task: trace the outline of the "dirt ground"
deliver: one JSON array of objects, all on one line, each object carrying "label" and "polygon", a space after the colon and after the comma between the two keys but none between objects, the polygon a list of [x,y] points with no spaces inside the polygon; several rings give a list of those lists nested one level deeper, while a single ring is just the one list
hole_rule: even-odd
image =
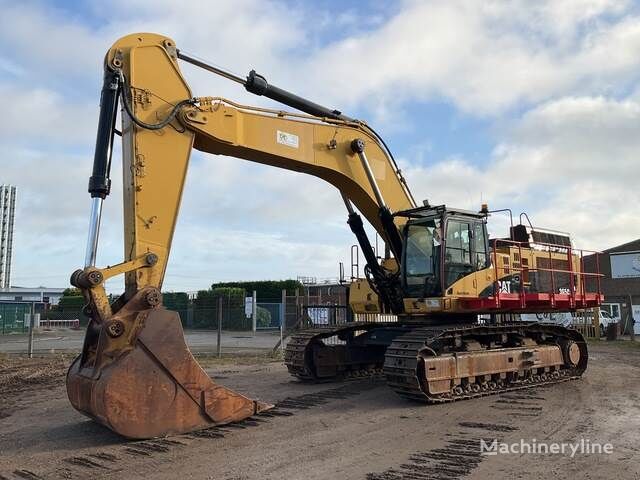
[{"label": "dirt ground", "polygon": [[[551,478],[640,479],[640,348],[621,341],[615,344],[598,343],[590,346],[590,366],[583,379],[532,391],[523,391],[430,407],[406,402],[387,389],[381,379],[306,386],[291,379],[282,365],[264,358],[245,358],[240,362],[205,361],[205,367],[216,380],[247,395],[277,404],[273,414],[231,426],[157,440],[138,442],[126,441],[74,411],[66,399],[63,371],[70,358],[28,359],[0,357],[0,480],[74,479],[95,478],[195,479],[238,480],[263,479],[353,479],[386,480],[419,479]],[[612,443],[613,453],[588,455],[518,454],[480,455],[480,439],[490,442],[571,442]]]}]

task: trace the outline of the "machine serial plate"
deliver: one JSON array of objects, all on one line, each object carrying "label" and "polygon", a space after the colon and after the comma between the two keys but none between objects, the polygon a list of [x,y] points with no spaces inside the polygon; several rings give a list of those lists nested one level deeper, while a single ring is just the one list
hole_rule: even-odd
[{"label": "machine serial plate", "polygon": [[294,148],[299,148],[299,138],[297,135],[277,130],[276,137],[276,142]]}]

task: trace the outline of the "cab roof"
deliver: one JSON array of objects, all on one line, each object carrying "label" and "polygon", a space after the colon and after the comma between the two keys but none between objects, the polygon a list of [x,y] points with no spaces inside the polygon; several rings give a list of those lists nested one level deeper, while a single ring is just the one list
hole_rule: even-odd
[{"label": "cab roof", "polygon": [[458,215],[475,218],[485,218],[486,214],[479,212],[457,208],[449,207],[442,205],[434,206],[428,205],[425,206],[399,211],[392,214],[395,216],[410,218],[422,218],[436,215],[440,216],[445,213],[451,215]]}]

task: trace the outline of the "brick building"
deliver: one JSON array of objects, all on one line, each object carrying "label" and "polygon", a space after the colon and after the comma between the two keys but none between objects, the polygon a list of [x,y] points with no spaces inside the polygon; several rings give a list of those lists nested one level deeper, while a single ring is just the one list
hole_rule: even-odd
[{"label": "brick building", "polygon": [[[601,287],[605,298],[602,310],[606,311],[614,318],[626,326],[625,331],[629,331],[628,319],[631,308],[635,321],[635,333],[640,335],[640,238],[627,243],[604,250],[599,256],[600,272],[604,275],[601,280]],[[595,254],[585,258],[585,271],[594,271],[595,265]]]}]

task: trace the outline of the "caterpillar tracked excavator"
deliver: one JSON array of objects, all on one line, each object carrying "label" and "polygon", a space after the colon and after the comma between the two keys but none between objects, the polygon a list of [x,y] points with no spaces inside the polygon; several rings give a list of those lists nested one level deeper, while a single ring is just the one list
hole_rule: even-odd
[{"label": "caterpillar tracked excavator", "polygon": [[[296,331],[286,346],[285,362],[291,374],[305,381],[323,381],[383,373],[390,387],[403,397],[428,403],[445,402],[578,378],[586,370],[588,353],[584,339],[577,331],[556,325],[492,321],[504,314],[549,311],[568,311],[600,305],[599,272],[586,273],[583,254],[573,249],[569,236],[513,223],[508,239],[487,239],[487,208],[474,212],[443,206],[417,205],[386,144],[368,124],[314,103],[272,85],[254,70],[244,79],[181,52],[170,38],[148,32],[121,37],[106,54],[94,163],[89,185],[92,202],[85,266],[72,274],[71,283],[82,290],[90,319],[82,352],[68,369],[67,393],[73,407],[127,438],[150,438],[238,421],[270,408],[269,404],[253,400],[214,382],[195,361],[185,342],[178,313],[163,309],[161,292],[191,149],[234,157],[313,175],[335,186],[343,197],[349,224],[366,259],[366,279],[355,279],[348,290],[351,309],[356,314],[395,313],[397,322],[360,321]],[[110,190],[111,155],[115,135],[122,135],[124,208],[124,262],[103,268],[95,267],[102,205]],[[296,113],[241,105],[219,97],[194,97],[180,70],[179,61],[190,63],[243,85],[249,92],[268,97],[303,113]],[[364,228],[363,216],[376,230],[386,243],[388,254],[381,262],[376,256]],[[125,292],[111,304],[104,288],[107,279],[124,274]],[[119,104],[122,110],[122,130],[115,128]]]}]

